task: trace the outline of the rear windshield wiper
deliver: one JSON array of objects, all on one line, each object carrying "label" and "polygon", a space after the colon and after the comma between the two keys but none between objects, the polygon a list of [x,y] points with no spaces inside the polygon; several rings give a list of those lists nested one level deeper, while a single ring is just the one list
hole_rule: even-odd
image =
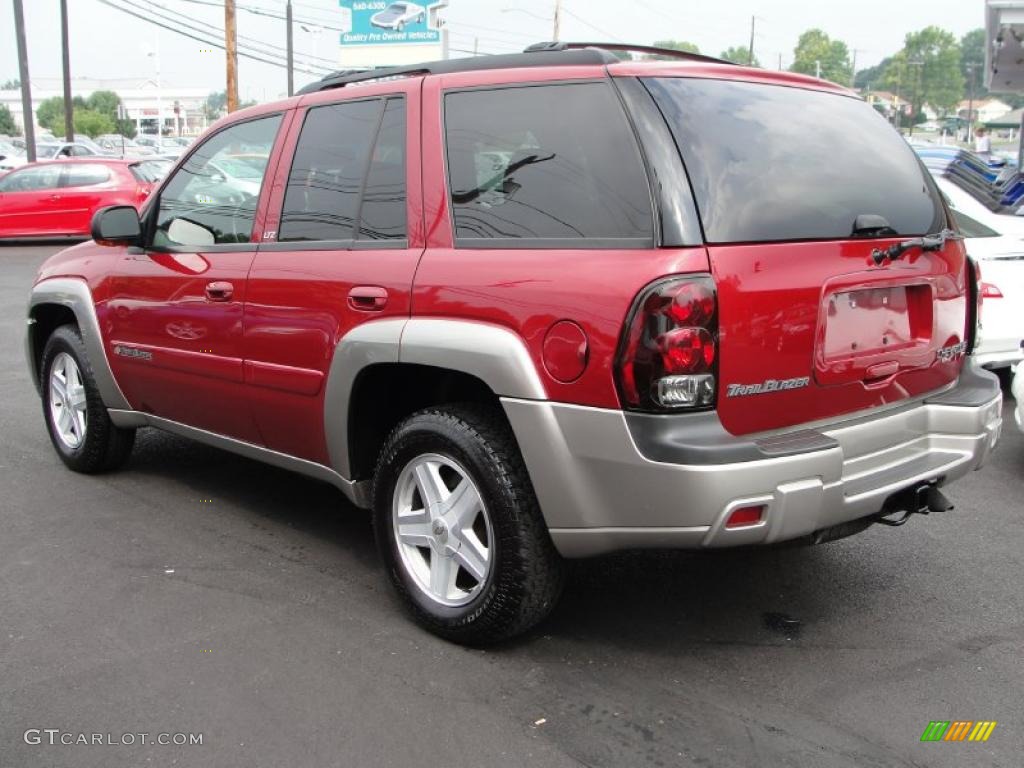
[{"label": "rear windshield wiper", "polygon": [[880,265],[887,260],[891,262],[900,258],[908,251],[918,247],[922,251],[940,251],[948,240],[962,240],[963,236],[948,228],[936,233],[930,234],[920,237],[906,240],[892,245],[884,249],[874,249],[871,254],[876,265]]}]

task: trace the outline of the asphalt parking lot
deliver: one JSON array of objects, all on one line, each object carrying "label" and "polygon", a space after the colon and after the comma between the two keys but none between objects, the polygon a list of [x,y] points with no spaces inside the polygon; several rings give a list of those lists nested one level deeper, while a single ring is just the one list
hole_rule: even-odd
[{"label": "asphalt parking lot", "polygon": [[[1024,749],[1024,442],[1006,407],[1003,440],[990,465],[947,490],[957,509],[817,548],[727,553],[632,553],[575,564],[561,604],[537,634],[488,651],[462,649],[432,637],[405,620],[385,581],[367,517],[326,485],[162,433],[143,431],[127,470],[93,478],[66,471],[50,446],[23,357],[24,306],[35,267],[59,246],[32,247],[0,246],[0,768],[119,766],[595,766],[1020,766]],[[202,745],[27,745],[28,728],[76,734],[200,733]],[[931,720],[998,720],[988,743],[920,743],[922,732]]]}]

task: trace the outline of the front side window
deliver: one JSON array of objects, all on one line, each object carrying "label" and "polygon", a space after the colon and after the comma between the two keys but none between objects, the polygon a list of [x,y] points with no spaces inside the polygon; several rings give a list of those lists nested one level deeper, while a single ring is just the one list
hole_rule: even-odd
[{"label": "front side window", "polygon": [[579,240],[641,241],[649,245],[654,236],[650,191],[639,150],[617,97],[607,83],[577,83],[454,92],[445,96],[445,122],[449,180],[456,239],[483,246],[482,240],[560,240],[571,246]]},{"label": "front side window", "polygon": [[66,187],[81,187],[97,185],[109,181],[111,176],[110,171],[107,167],[101,165],[81,164],[69,164],[63,184]]},{"label": "front side window", "polygon": [[28,192],[56,188],[59,183],[62,170],[62,166],[58,164],[49,164],[11,171],[0,180],[0,192]]},{"label": "front side window", "polygon": [[744,82],[676,77],[643,79],[669,124],[689,175],[708,243],[728,243],[851,238],[858,215],[881,215],[898,236],[922,235],[943,229],[945,216],[938,194],[913,150],[876,111],[859,99],[817,90]]},{"label": "front side window", "polygon": [[[270,155],[281,120],[280,114],[233,125],[208,138],[173,175],[160,194],[153,243],[157,247],[180,246],[198,246],[250,242],[253,225],[267,160]],[[234,175],[237,162],[248,168],[261,163],[260,170]]]},{"label": "front side window", "polygon": [[405,118],[404,99],[391,98],[347,102],[316,107],[309,110],[304,122],[290,170],[278,235],[278,241],[341,241],[355,238],[379,240],[405,238]]}]

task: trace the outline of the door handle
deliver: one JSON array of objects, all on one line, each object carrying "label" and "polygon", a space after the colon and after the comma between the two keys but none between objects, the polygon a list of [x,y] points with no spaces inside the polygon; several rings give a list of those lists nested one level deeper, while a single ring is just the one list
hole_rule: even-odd
[{"label": "door handle", "polygon": [[207,284],[205,288],[205,292],[206,298],[210,301],[225,302],[231,300],[233,293],[233,286],[230,282],[222,281],[214,281]]},{"label": "door handle", "polygon": [[351,308],[358,311],[380,311],[384,309],[388,300],[388,292],[384,288],[377,286],[355,286],[348,292],[348,303]]},{"label": "door handle", "polygon": [[51,201],[56,201],[61,200],[62,196],[58,194],[53,194],[49,197]]}]

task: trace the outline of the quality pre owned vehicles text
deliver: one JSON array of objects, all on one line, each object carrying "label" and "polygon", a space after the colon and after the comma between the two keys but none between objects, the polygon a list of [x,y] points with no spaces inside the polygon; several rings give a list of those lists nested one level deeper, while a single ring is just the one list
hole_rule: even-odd
[{"label": "quality pre owned vehicles text", "polygon": [[[439,62],[399,70],[329,76],[293,99],[243,110],[220,121],[194,144],[140,211],[116,206],[96,214],[92,241],[54,255],[40,270],[28,311],[27,351],[52,443],[68,467],[91,473],[123,464],[138,427],[161,428],[327,481],[373,513],[378,544],[394,586],[415,618],[432,631],[458,642],[485,643],[522,633],[549,613],[561,589],[564,560],[628,548],[704,548],[834,539],[884,521],[949,507],[938,487],[980,466],[999,439],[1001,398],[997,380],[969,361],[979,302],[976,276],[939,193],[909,147],[869,106],[837,86],[799,75],[739,67],[683,53],[672,61],[623,62],[608,50],[551,44],[521,54]],[[216,168],[242,154],[252,170],[244,185]]]}]

